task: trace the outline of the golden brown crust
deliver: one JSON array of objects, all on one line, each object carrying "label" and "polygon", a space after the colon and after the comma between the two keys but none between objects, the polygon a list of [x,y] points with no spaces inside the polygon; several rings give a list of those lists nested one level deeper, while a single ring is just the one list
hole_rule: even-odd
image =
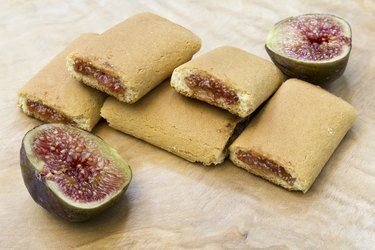
[{"label": "golden brown crust", "polygon": [[[173,73],[171,80],[171,85],[180,93],[187,96],[202,100],[216,106],[226,109],[232,113],[242,117],[248,116],[276,90],[281,84],[284,77],[281,71],[271,62],[240,49],[228,46],[224,46],[215,49],[176,68]],[[204,98],[196,92],[187,87],[185,77],[192,74],[205,75],[210,76],[218,80],[222,83],[229,89],[237,93],[240,101],[232,105],[228,105],[221,101],[219,103],[213,102]]]},{"label": "golden brown crust", "polygon": [[175,154],[192,162],[201,162],[207,165],[221,163],[227,154],[225,147],[228,140],[231,136],[237,124],[241,119],[210,105],[191,99],[185,97],[180,95],[169,86],[169,81],[166,81],[143,98],[138,102],[131,105],[125,104],[111,97],[106,100],[101,111],[101,115],[108,121],[110,126],[116,129],[141,139]]},{"label": "golden brown crust", "polygon": [[98,34],[88,33],[82,35],[76,39],[52,60],[28,82],[18,91],[18,105],[27,115],[34,115],[28,111],[25,105],[25,101],[29,100],[41,103],[55,110],[66,117],[76,122],[78,127],[90,131],[100,119],[100,109],[106,97],[105,94],[79,83],[77,80],[73,79],[65,69],[66,57],[70,52],[78,47],[82,46],[91,40],[96,38]]},{"label": "golden brown crust", "polygon": [[[230,157],[235,164],[246,169],[288,189],[297,190],[307,192],[333,152],[352,125],[356,116],[356,112],[352,106],[343,100],[316,86],[297,79],[290,79],[284,83],[262,110],[230,147]],[[282,184],[279,179],[263,175],[254,168],[240,162],[235,154],[240,150],[252,151],[277,163],[296,179],[293,186]]]},{"label": "golden brown crust", "polygon": [[[171,75],[174,68],[189,60],[200,49],[201,43],[200,39],[190,31],[166,19],[150,13],[142,13],[131,17],[101,34],[97,40],[84,49],[77,50],[68,57],[68,69],[74,77],[89,85],[116,97],[119,100],[129,103],[134,103],[144,95]],[[106,73],[120,78],[126,89],[125,94],[114,94],[109,91],[92,78],[86,77],[79,73],[75,72],[73,67],[74,61],[77,58],[90,63],[96,68]]]}]

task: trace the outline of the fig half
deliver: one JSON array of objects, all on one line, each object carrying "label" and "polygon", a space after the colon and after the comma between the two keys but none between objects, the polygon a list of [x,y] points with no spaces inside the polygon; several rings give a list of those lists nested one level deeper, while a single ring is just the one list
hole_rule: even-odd
[{"label": "fig half", "polygon": [[350,25],[344,19],[328,14],[307,14],[288,18],[276,23],[269,33],[265,47],[267,52],[273,61],[280,69],[284,74],[292,78],[299,78],[315,84],[322,84],[331,82],[337,79],[344,73],[349,57],[352,45],[352,34]]},{"label": "fig half", "polygon": [[20,155],[20,164],[24,182],[31,196],[36,202],[47,210],[70,221],[78,222],[90,219],[103,211],[119,200],[131,181],[132,175],[130,167],[114,149],[100,138],[83,130],[68,125],[51,123],[38,126],[26,133],[23,139]]}]

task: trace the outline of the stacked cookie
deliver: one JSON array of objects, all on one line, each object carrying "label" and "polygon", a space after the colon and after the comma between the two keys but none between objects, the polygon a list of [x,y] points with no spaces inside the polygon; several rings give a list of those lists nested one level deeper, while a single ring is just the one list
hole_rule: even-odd
[{"label": "stacked cookie", "polygon": [[[317,87],[293,78],[282,84],[284,77],[280,70],[272,63],[242,50],[228,46],[221,47],[190,60],[201,47],[200,39],[190,31],[168,20],[150,13],[141,13],[130,18],[99,35],[86,33],[73,42],[20,90],[18,104],[25,113],[46,122],[65,122],[90,131],[101,117],[105,118],[111,127],[155,145],[192,162],[200,162],[206,165],[222,163],[229,153],[234,164],[284,187],[293,190],[307,191],[340,141],[350,128],[355,118],[355,111],[348,103]],[[248,125],[252,113],[276,91],[276,93]],[[66,65],[68,70],[61,70]]]}]

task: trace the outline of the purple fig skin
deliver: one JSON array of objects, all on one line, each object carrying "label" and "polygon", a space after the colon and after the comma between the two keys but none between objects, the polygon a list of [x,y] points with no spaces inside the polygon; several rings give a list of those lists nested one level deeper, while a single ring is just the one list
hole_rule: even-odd
[{"label": "purple fig skin", "polygon": [[36,168],[32,164],[27,155],[24,146],[25,137],[24,136],[20,152],[20,163],[23,180],[28,191],[35,202],[53,214],[72,222],[80,222],[88,220],[96,216],[119,201],[128,187],[131,179],[131,172],[126,186],[121,191],[121,192],[101,206],[93,208],[77,208],[67,203],[56,195],[48,186]]},{"label": "purple fig skin", "polygon": [[321,64],[307,63],[302,61],[298,62],[295,60],[288,58],[276,53],[269,49],[266,44],[265,48],[268,54],[273,62],[284,74],[290,78],[298,78],[318,85],[327,84],[332,82],[336,80],[343,75],[347,65],[349,58],[350,52],[343,58],[339,60],[333,62]]}]

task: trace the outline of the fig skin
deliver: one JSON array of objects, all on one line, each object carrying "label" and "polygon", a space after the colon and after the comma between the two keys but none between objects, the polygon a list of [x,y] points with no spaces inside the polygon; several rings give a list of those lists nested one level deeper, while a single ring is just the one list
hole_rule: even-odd
[{"label": "fig skin", "polygon": [[[131,168],[126,164],[128,169],[127,183],[120,192],[101,205],[93,208],[83,208],[75,206],[66,202],[53,192],[48,186],[45,181],[41,176],[39,172],[33,165],[26,152],[24,144],[26,135],[39,126],[38,126],[26,133],[23,139],[20,154],[20,163],[22,175],[25,185],[34,201],[48,211],[71,222],[82,222],[90,219],[96,216],[119,201],[128,187],[132,178]],[[96,136],[98,138],[102,141],[104,145],[108,145],[100,138]],[[59,124],[59,126],[69,126],[65,125]],[[77,128],[75,129],[82,130]],[[83,131],[87,133],[89,132]]]},{"label": "fig skin", "polygon": [[305,81],[316,84],[326,84],[332,82],[342,76],[346,68],[349,58],[350,51],[344,58],[331,62],[321,63],[305,62],[291,59],[276,53],[268,48],[266,44],[266,50],[274,64],[286,75],[290,78],[298,78]]},{"label": "fig skin", "polygon": [[[343,75],[347,65],[352,46],[351,44],[347,45],[349,49],[345,56],[341,58],[333,60],[327,61],[307,61],[299,60],[295,58],[288,57],[272,50],[273,49],[269,47],[268,42],[264,45],[266,50],[271,59],[274,63],[284,74],[290,78],[298,78],[306,81],[312,83],[321,85],[326,84],[332,82],[336,80]],[[311,15],[322,16],[328,17],[334,19],[339,19],[348,26],[350,32],[349,36],[351,40],[351,27],[346,21],[341,18],[337,17],[333,15],[325,14],[307,14],[301,16],[307,16]],[[277,23],[274,27],[281,24],[282,22],[286,22],[290,19],[296,17],[292,17],[281,21]]]}]

